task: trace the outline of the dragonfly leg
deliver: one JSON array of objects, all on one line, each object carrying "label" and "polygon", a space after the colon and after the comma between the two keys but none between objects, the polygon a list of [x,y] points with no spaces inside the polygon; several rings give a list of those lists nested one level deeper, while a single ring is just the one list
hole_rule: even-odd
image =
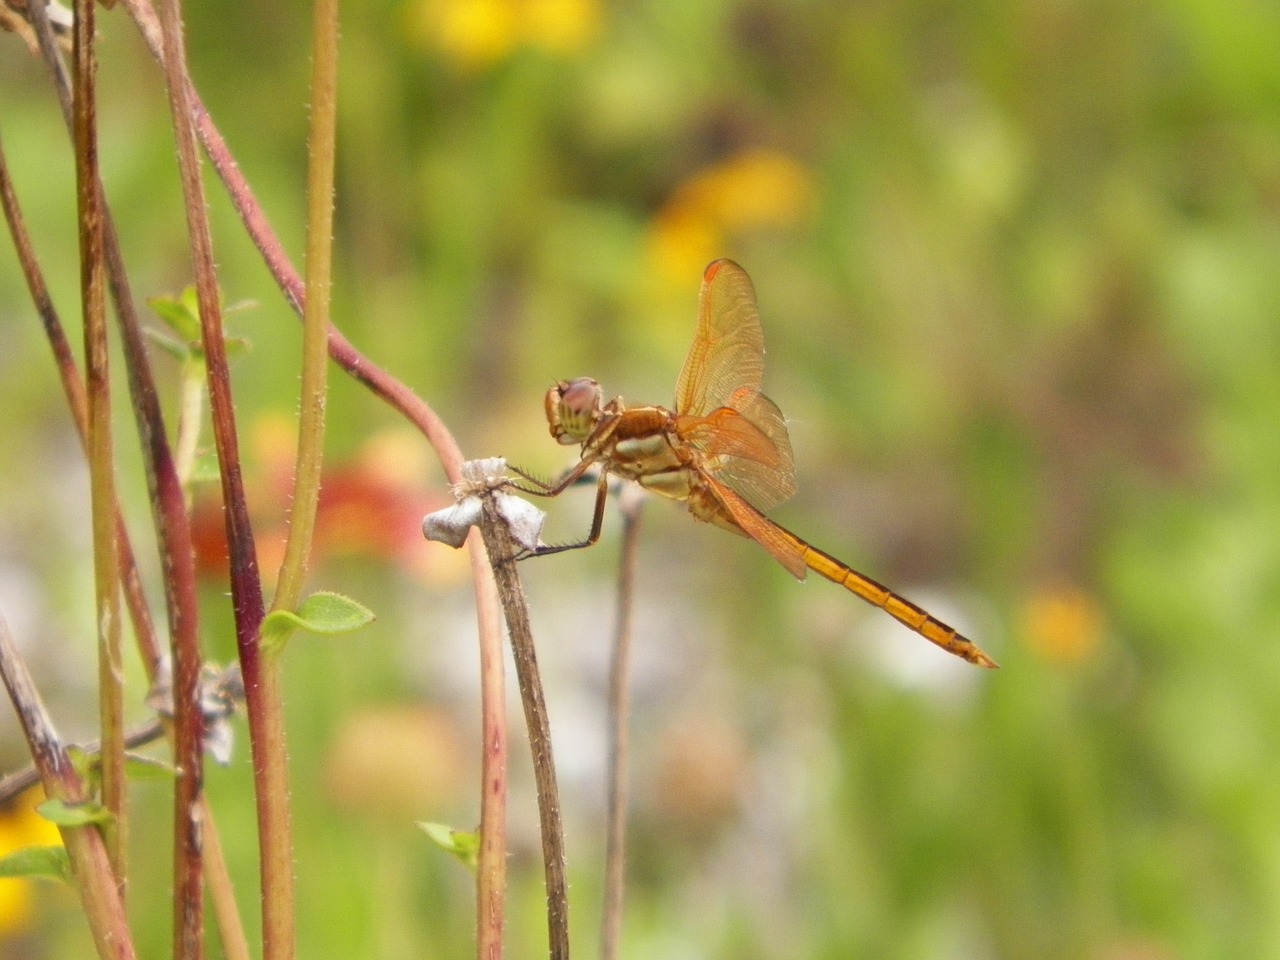
[{"label": "dragonfly leg", "polygon": [[527,551],[515,559],[525,559],[535,556],[543,556],[591,546],[597,542],[601,534],[605,508],[609,490],[609,477],[607,472],[601,471],[597,486],[597,492],[591,528],[586,538],[581,541],[567,544],[539,546],[536,550]]},{"label": "dragonfly leg", "polygon": [[549,482],[532,475],[513,465],[508,465],[509,470],[521,478],[519,481],[508,481],[508,485],[517,490],[534,496],[555,497],[571,486],[581,481],[594,464],[594,460],[584,458],[554,481]]}]

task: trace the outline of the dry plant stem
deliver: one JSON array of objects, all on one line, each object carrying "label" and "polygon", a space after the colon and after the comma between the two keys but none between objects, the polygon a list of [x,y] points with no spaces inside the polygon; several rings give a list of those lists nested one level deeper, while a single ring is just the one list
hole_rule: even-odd
[{"label": "dry plant stem", "polygon": [[[0,782],[0,808],[6,807],[24,792],[40,781],[40,773],[33,765],[5,776]],[[158,720],[151,720],[127,733],[125,739],[125,749],[133,750],[157,740],[166,735],[164,725]],[[82,752],[90,756],[100,755],[102,745],[98,740],[78,746]]]},{"label": "dry plant stem", "polygon": [[99,659],[99,711],[102,742],[101,771],[102,802],[113,818],[102,826],[106,848],[114,868],[122,899],[126,888],[127,788],[124,769],[123,668],[121,653],[113,453],[111,429],[110,387],[105,303],[106,295],[102,206],[98,183],[96,104],[96,55],[94,45],[94,12],[92,0],[78,0],[73,37],[73,116],[80,245],[81,283],[88,410],[88,437]]},{"label": "dry plant stem", "polygon": [[[136,956],[123,903],[102,835],[95,826],[59,828],[76,878],[76,884],[100,960],[132,960]],[[0,674],[14,706],[48,797],[72,804],[87,800],[83,786],[54,730],[51,720],[20,658],[4,618],[0,615]]]},{"label": "dry plant stem", "polygon": [[622,547],[619,570],[614,642],[610,666],[608,708],[608,769],[607,828],[601,947],[602,960],[615,960],[619,953],[625,885],[625,841],[626,837],[630,707],[629,684],[636,558],[640,514],[645,500],[644,495],[629,484],[624,489],[619,501],[623,516]]},{"label": "dry plant stem", "polygon": [[[164,63],[192,253],[209,387],[211,412],[222,483],[230,555],[231,586],[254,765],[259,832],[265,960],[291,960],[295,953],[293,859],[282,702],[278,666],[261,655],[259,633],[264,611],[254,542],[245,499],[210,231],[188,95],[191,87],[186,66],[180,7],[177,0],[162,0],[160,20]],[[192,944],[189,918],[183,921],[189,929],[175,930],[176,945],[180,950],[199,949],[199,938]]]},{"label": "dry plant stem", "polygon": [[567,960],[569,955],[567,887],[562,822],[548,717],[540,679],[526,601],[514,558],[521,551],[511,537],[506,521],[500,516],[492,495],[485,496],[480,528],[493,567],[499,595],[505,615],[529,736],[539,808],[548,910],[550,953],[552,960]]}]

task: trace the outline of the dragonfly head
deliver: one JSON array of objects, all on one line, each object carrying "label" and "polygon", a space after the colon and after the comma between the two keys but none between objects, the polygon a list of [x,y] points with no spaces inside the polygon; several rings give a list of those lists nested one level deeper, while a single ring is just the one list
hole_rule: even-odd
[{"label": "dragonfly head", "polygon": [[598,382],[591,378],[582,377],[569,381],[560,381],[548,391],[545,400],[546,414],[552,435],[558,443],[565,445],[582,444],[595,428],[603,413],[603,394]]}]

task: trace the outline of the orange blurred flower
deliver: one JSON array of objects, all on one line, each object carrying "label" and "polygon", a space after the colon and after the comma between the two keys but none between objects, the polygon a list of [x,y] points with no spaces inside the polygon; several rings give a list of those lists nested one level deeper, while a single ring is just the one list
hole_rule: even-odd
[{"label": "orange blurred flower", "polygon": [[474,772],[467,766],[463,733],[449,714],[423,705],[376,706],[349,716],[339,728],[326,758],[325,786],[330,800],[345,811],[400,822],[428,811],[447,809],[461,802],[474,779]]},{"label": "orange blurred flower", "polygon": [[815,186],[810,171],[791,156],[766,149],[748,149],[704,169],[677,188],[658,213],[651,229],[650,245],[653,262],[661,275],[678,283],[702,270],[707,263],[722,252],[726,236],[760,227],[791,226],[811,217],[815,203]]},{"label": "orange blurred flower", "polygon": [[[353,460],[326,464],[318,502],[313,549],[315,563],[334,557],[358,556],[401,565],[423,573],[427,556],[421,531],[422,516],[451,502],[440,477],[433,477],[428,449],[421,437],[408,430],[389,430],[370,437]],[[275,576],[283,556],[297,426],[286,418],[267,417],[253,424],[250,440],[249,496],[261,574],[268,580]],[[192,512],[192,529],[198,569],[204,576],[225,577],[229,560],[221,500],[216,485],[198,492]],[[441,553],[430,553],[438,561]]]}]

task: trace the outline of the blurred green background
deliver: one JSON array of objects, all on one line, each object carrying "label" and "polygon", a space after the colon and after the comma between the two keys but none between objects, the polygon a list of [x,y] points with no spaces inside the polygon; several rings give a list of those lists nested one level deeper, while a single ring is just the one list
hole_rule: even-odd
[{"label": "blurred green background", "polygon": [[[1253,3],[989,0],[970,2],[415,0],[344,5],[334,318],[355,343],[425,396],[473,457],[498,455],[550,475],[573,459],[547,436],[540,398],[554,379],[590,374],[631,401],[668,403],[691,334],[702,267],[716,255],[737,258],[756,281],[769,349],[766,389],[791,420],[800,490],[777,519],[959,626],[1004,665],[991,675],[950,658],[824,581],[798,585],[758,547],[698,524],[665,501],[645,510],[637,591],[631,853],[623,955],[670,958],[1268,958],[1280,952],[1280,7]],[[383,959],[469,956],[474,922],[470,876],[416,830],[415,819],[475,827],[479,789],[474,614],[462,557],[419,538],[418,519],[448,495],[426,443],[366,393],[335,372],[316,586],[356,595],[380,615],[355,639],[295,642],[286,660],[303,956]],[[0,255],[0,603],[70,737],[93,735],[93,610],[85,472],[43,339],[12,255]],[[603,720],[620,523],[614,513],[596,549],[524,564],[564,788],[577,953],[595,952],[603,843]],[[303,3],[186,5],[194,79],[286,245],[302,257],[309,21]],[[120,8],[100,17],[102,161],[138,297],[175,293],[191,281],[162,79]],[[226,299],[257,302],[228,321],[255,349],[235,362],[239,422],[267,573],[279,563],[296,397],[299,330],[218,187],[209,186]],[[56,300],[73,329],[78,321],[74,186],[67,142],[41,66],[8,34],[0,58],[0,133]],[[509,955],[540,956],[546,947],[535,811],[523,738],[513,738]],[[84,957],[88,943],[69,894],[3,881],[3,957]],[[138,785],[133,905],[144,955],[161,956],[168,938],[168,788]],[[208,781],[251,929],[258,901],[247,750]],[[137,448],[120,384],[120,481],[159,605]],[[232,656],[230,617],[215,544],[205,548],[204,634],[211,658]],[[589,493],[551,504],[548,539],[574,539],[588,524]],[[14,722],[0,723],[5,768],[24,762]],[[156,355],[172,410],[178,373]],[[204,497],[201,529],[218,529],[218,505]],[[141,719],[145,686],[136,666],[132,706]]]}]

